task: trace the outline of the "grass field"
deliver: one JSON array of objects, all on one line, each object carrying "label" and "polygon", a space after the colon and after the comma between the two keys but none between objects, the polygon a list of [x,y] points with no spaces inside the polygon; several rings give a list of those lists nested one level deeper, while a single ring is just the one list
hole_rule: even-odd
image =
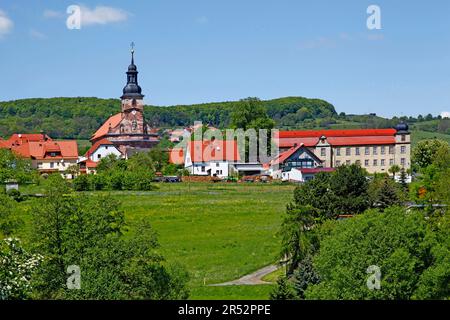
[{"label": "grass field", "polygon": [[417,143],[418,141],[428,139],[436,139],[434,138],[440,139],[446,141],[450,144],[450,135],[435,132],[421,131],[415,130],[411,132],[412,146],[414,147]]},{"label": "grass field", "polygon": [[239,184],[177,183],[175,184],[158,184],[158,190],[146,192],[110,192],[113,196],[121,199],[123,208],[132,234],[134,222],[141,217],[149,217],[153,228],[157,231],[162,253],[168,262],[178,263],[184,266],[190,274],[191,299],[267,299],[273,285],[211,287],[206,285],[233,280],[277,261],[280,242],[277,234],[286,205],[292,197],[293,185],[256,184]]}]

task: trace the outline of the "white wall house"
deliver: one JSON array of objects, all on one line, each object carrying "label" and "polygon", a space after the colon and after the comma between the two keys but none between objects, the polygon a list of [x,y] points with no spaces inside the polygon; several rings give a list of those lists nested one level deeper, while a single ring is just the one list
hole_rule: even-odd
[{"label": "white wall house", "polygon": [[78,163],[80,168],[80,172],[89,174],[97,172],[95,170],[97,163],[101,161],[101,159],[106,157],[112,154],[120,158],[124,156],[119,150],[113,143],[106,139],[103,139],[98,141],[88,150],[84,156],[78,158]]},{"label": "white wall house", "polygon": [[215,176],[221,178],[229,177],[234,170],[234,165],[240,161],[239,153],[238,153],[236,141],[222,141],[214,140],[212,141],[191,141],[187,144],[184,163],[185,167],[191,175],[208,176]]}]

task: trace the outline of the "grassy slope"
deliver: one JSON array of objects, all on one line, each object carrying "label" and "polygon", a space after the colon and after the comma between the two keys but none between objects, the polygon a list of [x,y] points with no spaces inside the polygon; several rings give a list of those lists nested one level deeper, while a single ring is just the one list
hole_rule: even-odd
[{"label": "grassy slope", "polygon": [[450,135],[435,132],[431,132],[414,130],[411,134],[412,140],[412,146],[416,145],[418,141],[428,139],[433,139],[435,138],[440,139],[446,141],[450,144]]},{"label": "grassy slope", "polygon": [[204,283],[209,284],[232,280],[274,262],[279,250],[279,240],[275,235],[279,228],[282,214],[292,194],[293,186],[286,186],[250,184],[168,184],[162,184],[160,190],[143,195],[121,195],[127,219],[131,223],[137,218],[143,216],[150,217],[152,224],[159,234],[162,252],[168,261],[181,263],[187,267],[191,275],[192,298],[220,298],[231,296],[238,298],[260,298],[267,295],[268,286],[218,288],[214,287],[203,287]]},{"label": "grassy slope", "polygon": [[[157,231],[162,253],[169,262],[177,262],[186,267],[190,274],[191,299],[266,299],[273,285],[212,287],[202,285],[233,280],[267,265],[276,262],[280,243],[277,234],[286,205],[291,199],[294,186],[290,185],[256,184],[233,184],[182,183],[178,184],[158,184],[159,190],[148,192],[112,192],[113,196],[120,198],[132,234],[133,222],[140,217],[149,217],[153,227]],[[21,188],[22,192],[40,192],[41,187]],[[28,222],[22,232],[23,238],[31,231]],[[29,214],[25,214],[24,219],[29,222]]]}]

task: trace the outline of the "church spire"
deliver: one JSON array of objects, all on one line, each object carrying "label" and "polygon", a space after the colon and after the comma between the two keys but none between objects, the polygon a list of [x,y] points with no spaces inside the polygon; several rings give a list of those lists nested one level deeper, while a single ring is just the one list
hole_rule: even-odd
[{"label": "church spire", "polygon": [[141,99],[145,96],[141,94],[141,88],[138,84],[138,73],[136,65],[134,63],[134,42],[132,42],[131,45],[131,63],[128,67],[128,71],[126,72],[127,76],[127,83],[125,87],[123,89],[123,94],[120,99]]}]

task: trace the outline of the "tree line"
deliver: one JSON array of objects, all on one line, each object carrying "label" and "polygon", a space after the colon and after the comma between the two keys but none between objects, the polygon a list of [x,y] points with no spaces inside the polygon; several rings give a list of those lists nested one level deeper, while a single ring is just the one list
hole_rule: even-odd
[{"label": "tree line", "polygon": [[[393,299],[398,300],[421,299],[450,299],[450,192],[448,186],[450,179],[450,147],[447,142],[438,140],[421,141],[414,149],[412,158],[415,181],[408,186],[403,173],[399,183],[385,174],[368,177],[364,169],[355,164],[340,167],[333,173],[321,174],[295,189],[293,199],[288,205],[281,229],[282,245],[280,257],[286,264],[286,274],[278,280],[277,286],[271,294],[271,299]],[[377,280],[373,271],[378,273]]]}]

